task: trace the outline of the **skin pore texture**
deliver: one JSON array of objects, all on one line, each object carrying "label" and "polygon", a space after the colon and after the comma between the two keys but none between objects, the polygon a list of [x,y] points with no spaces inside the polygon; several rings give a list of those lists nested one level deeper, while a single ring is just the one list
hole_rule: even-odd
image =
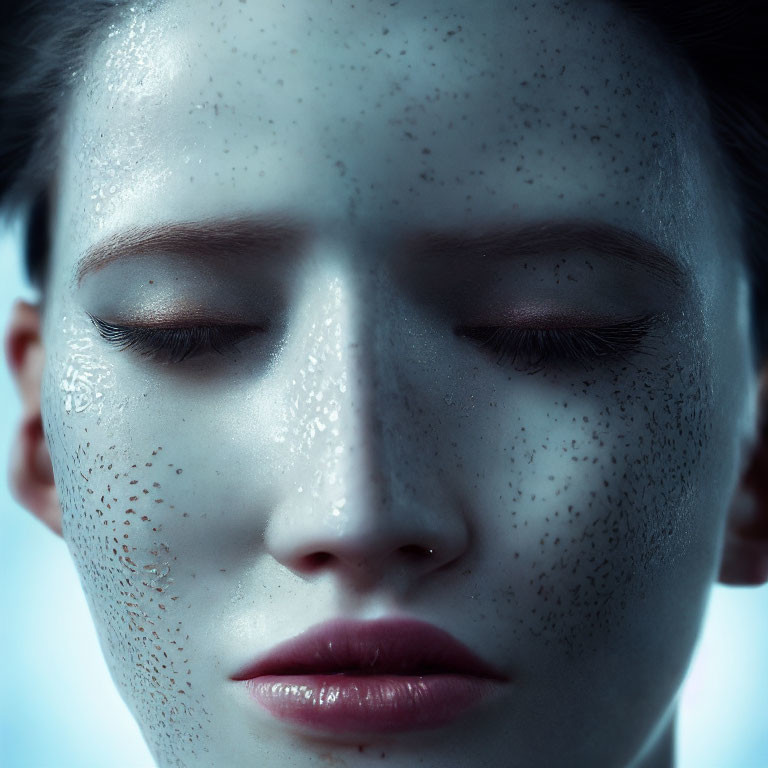
[{"label": "skin pore texture", "polygon": [[[43,337],[47,355],[41,403],[67,543],[75,559],[112,674],[160,766],[423,766],[427,768],[589,766],[671,767],[674,708],[718,564],[727,507],[742,468],[755,404],[746,278],[700,95],[690,76],[620,7],[604,2],[194,2],[133,9],[107,30],[78,79],[62,140]],[[374,619],[386,616],[414,617],[445,629],[510,677],[500,694],[446,728],[391,735],[327,736],[277,722],[229,677],[257,655],[316,624],[339,617]],[[501,354],[484,328],[640,328],[614,355],[566,357]],[[243,329],[236,342],[180,359],[110,342],[89,317],[114,325],[161,329],[227,325]],[[669,255],[679,275],[590,242],[586,225],[628,231]],[[498,229],[571,232],[571,242],[506,252],[476,238]],[[255,238],[256,223],[275,220],[267,238]]]}]

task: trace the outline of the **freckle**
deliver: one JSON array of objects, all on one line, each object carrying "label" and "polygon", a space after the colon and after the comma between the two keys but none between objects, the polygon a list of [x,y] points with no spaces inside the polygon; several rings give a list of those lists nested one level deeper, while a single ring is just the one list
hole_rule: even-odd
[{"label": "freckle", "polygon": [[152,464],[151,462],[148,462],[144,465],[151,468]]},{"label": "freckle", "polygon": [[180,469],[176,469],[176,474],[182,474],[183,470],[179,468]]},{"label": "freckle", "polygon": [[134,501],[138,500],[138,496],[132,496],[128,498],[130,501]]},{"label": "freckle", "polygon": [[163,499],[159,498],[161,499],[155,499],[155,503],[163,503]]},{"label": "freckle", "polygon": [[150,521],[150,518],[147,517],[149,516],[143,515],[141,519],[143,520],[141,521]]}]

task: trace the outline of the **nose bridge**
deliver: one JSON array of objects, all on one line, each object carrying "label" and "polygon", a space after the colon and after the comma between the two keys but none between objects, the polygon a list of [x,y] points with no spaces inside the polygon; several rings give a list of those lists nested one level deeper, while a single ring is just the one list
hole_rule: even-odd
[{"label": "nose bridge", "polygon": [[373,493],[380,476],[378,456],[382,431],[376,404],[376,354],[371,340],[373,314],[370,310],[370,295],[366,290],[359,269],[354,269],[346,258],[339,258],[338,247],[326,246],[309,269],[298,291],[299,296],[290,336],[278,376],[284,376],[289,383],[280,440],[285,443],[297,494],[305,499],[311,510],[319,512],[322,505],[330,502],[334,516],[338,517],[353,493],[357,498],[364,492]]},{"label": "nose bridge", "polygon": [[376,339],[382,327],[375,320],[374,297],[364,283],[366,278],[344,261],[336,261],[318,283],[327,296],[314,323],[315,332],[308,336],[309,347],[306,362],[307,379],[314,396],[314,425],[317,429],[315,443],[308,455],[317,484],[316,490],[320,497],[335,498],[334,510],[339,511],[354,501],[359,516],[383,490],[381,466],[384,452],[382,418],[377,405],[380,363],[377,353],[379,346]]},{"label": "nose bridge", "polygon": [[346,325],[342,337],[342,354],[346,359],[346,400],[342,409],[340,430],[344,448],[340,455],[340,469],[347,487],[347,496],[359,507],[362,524],[375,507],[380,507],[387,495],[386,478],[383,469],[387,453],[384,417],[380,405],[380,388],[382,384],[382,368],[380,336],[384,333],[388,318],[382,318],[376,307],[378,298],[362,280],[352,280]]}]

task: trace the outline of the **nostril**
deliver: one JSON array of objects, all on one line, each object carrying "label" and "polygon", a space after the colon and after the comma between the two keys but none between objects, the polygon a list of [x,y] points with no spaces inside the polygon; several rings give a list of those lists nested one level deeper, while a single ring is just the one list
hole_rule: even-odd
[{"label": "nostril", "polygon": [[420,557],[431,556],[434,552],[431,548],[427,548],[419,545],[406,545],[399,548],[401,552],[411,558]]},{"label": "nostril", "polygon": [[[316,551],[300,557],[300,569],[306,573],[313,573],[327,566],[330,561],[339,560],[338,556],[326,551]],[[396,550],[409,561],[418,562],[430,560],[434,557],[434,549],[419,545],[403,545]],[[356,570],[371,568],[371,560],[365,557],[354,559],[340,558],[349,564],[354,565]]]},{"label": "nostril", "polygon": [[306,556],[304,559],[304,563],[307,569],[311,571],[320,568],[334,557],[329,552],[320,552],[316,552]]}]

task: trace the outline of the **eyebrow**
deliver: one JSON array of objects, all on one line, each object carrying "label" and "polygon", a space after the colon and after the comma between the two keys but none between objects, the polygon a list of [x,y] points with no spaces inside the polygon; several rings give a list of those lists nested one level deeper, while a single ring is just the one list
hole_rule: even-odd
[{"label": "eyebrow", "polygon": [[[600,221],[573,219],[569,220],[553,220],[513,227],[506,226],[490,227],[481,232],[428,230],[409,235],[403,240],[403,250],[408,256],[426,260],[476,256],[498,259],[519,259],[549,254],[582,252],[601,255],[643,268],[656,278],[679,290],[691,279],[689,273],[676,259],[650,240],[632,231]],[[309,234],[309,227],[286,215],[275,214],[269,216],[223,219],[163,224],[145,228],[133,228],[114,234],[89,248],[76,266],[74,282],[78,287],[84,277],[119,259],[156,254],[178,254],[212,260],[246,254],[268,256],[299,246]]]},{"label": "eyebrow", "polygon": [[572,219],[568,220],[552,220],[510,228],[505,226],[487,229],[479,233],[426,231],[410,237],[407,246],[409,255],[428,260],[461,256],[465,258],[470,254],[493,259],[520,259],[548,254],[584,253],[600,255],[643,268],[659,280],[678,290],[686,286],[690,279],[690,273],[677,259],[652,241],[632,231],[600,221]]},{"label": "eyebrow", "polygon": [[308,227],[287,215],[274,214],[269,216],[220,219],[162,224],[143,228],[135,227],[114,234],[88,248],[76,266],[73,279],[74,285],[79,286],[85,276],[96,272],[114,261],[132,257],[163,254],[176,254],[208,260],[215,260],[240,255],[267,256],[299,246],[308,234]]}]

